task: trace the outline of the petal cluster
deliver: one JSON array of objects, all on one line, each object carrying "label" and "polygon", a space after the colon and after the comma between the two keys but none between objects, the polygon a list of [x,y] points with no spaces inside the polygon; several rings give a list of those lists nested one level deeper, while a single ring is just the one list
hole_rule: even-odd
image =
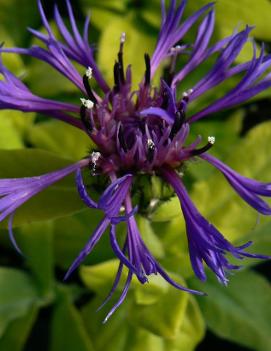
[{"label": "petal cluster", "polygon": [[227,276],[227,272],[231,270],[239,269],[240,267],[230,263],[226,257],[227,253],[238,259],[242,259],[245,257],[264,259],[268,258],[267,256],[252,254],[245,252],[244,249],[250,246],[253,242],[249,242],[239,247],[234,247],[230,242],[226,240],[220,232],[199,213],[195,206],[190,199],[188,194],[182,182],[178,176],[173,170],[165,169],[163,173],[164,178],[169,182],[174,189],[179,199],[186,224],[186,230],[188,239],[188,243],[191,262],[193,269],[197,277],[202,280],[206,280],[206,276],[203,263],[205,262],[212,270],[223,284],[227,284],[228,280]]},{"label": "petal cluster", "polygon": [[0,81],[0,109],[10,109],[19,110],[25,112],[40,112],[48,114],[55,118],[59,119],[79,128],[83,128],[82,127],[81,121],[76,119],[68,114],[71,113],[78,113],[79,109],[76,105],[45,99],[37,96],[32,93],[23,82],[22,82],[16,77],[6,68],[4,66],[0,59],[0,73],[4,79]]},{"label": "petal cluster", "polygon": [[201,292],[187,288],[179,284],[171,278],[155,259],[146,246],[141,237],[134,215],[128,216],[132,209],[131,200],[127,195],[125,203],[127,214],[127,232],[124,247],[121,249],[119,245],[116,233],[116,229],[114,225],[111,227],[110,234],[110,240],[112,248],[117,258],[119,258],[120,262],[117,274],[111,290],[108,296],[100,308],[104,306],[109,301],[116,289],[120,281],[124,266],[128,267],[128,275],[119,299],[107,315],[104,321],[105,323],[109,318],[121,304],[125,299],[134,274],[142,284],[148,282],[148,276],[154,274],[160,274],[166,281],[177,289],[199,295],[204,295]]}]

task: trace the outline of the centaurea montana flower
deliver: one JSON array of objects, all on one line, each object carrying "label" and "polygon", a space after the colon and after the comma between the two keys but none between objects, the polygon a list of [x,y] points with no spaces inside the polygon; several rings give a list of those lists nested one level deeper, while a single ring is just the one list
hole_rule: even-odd
[{"label": "centaurea montana flower", "polygon": [[[76,105],[44,99],[35,95],[18,79],[0,63],[0,70],[4,78],[0,83],[0,108],[19,110],[25,112],[41,112],[75,126],[85,132],[96,145],[97,149],[84,159],[63,169],[47,174],[30,178],[0,180],[0,221],[9,216],[9,231],[12,242],[16,245],[12,230],[12,219],[17,208],[31,197],[69,174],[74,173],[79,194],[87,207],[102,210],[104,217],[66,274],[67,279],[91,251],[108,227],[112,249],[120,261],[119,268],[112,289],[105,302],[109,300],[119,284],[124,266],[128,267],[128,276],[119,299],[107,316],[106,321],[126,297],[133,275],[144,285],[150,274],[159,274],[172,285],[178,289],[197,294],[202,293],[187,288],[173,281],[152,255],[142,239],[134,215],[140,209],[132,205],[133,190],[132,185],[143,174],[150,178],[155,174],[170,185],[179,198],[186,226],[191,263],[195,273],[200,280],[205,280],[204,261],[223,284],[227,284],[227,272],[239,268],[228,261],[225,254],[229,254],[240,260],[244,257],[266,258],[266,256],[251,254],[244,251],[252,242],[235,247],[225,239],[221,233],[201,215],[190,199],[179,172],[187,161],[198,157],[208,162],[218,169],[237,193],[251,206],[264,215],[271,215],[271,208],[261,197],[271,197],[271,184],[265,184],[242,176],[208,153],[216,139],[210,135],[207,145],[200,147],[201,139],[196,139],[194,143],[187,145],[186,140],[193,123],[216,112],[224,110],[240,104],[271,86],[271,74],[266,73],[271,64],[271,57],[264,54],[264,46],[257,58],[255,44],[253,58],[247,63],[234,65],[235,60],[244,45],[249,41],[251,26],[211,45],[210,41],[214,28],[214,17],[213,2],[207,5],[182,22],[186,0],[177,4],[175,0],[171,0],[168,10],[161,0],[162,22],[157,44],[152,57],[145,53],[146,71],[137,91],[132,91],[132,80],[131,65],[125,69],[124,58],[125,33],[121,34],[119,51],[113,68],[114,86],[110,87],[102,75],[95,61],[93,49],[88,40],[89,19],[86,19],[83,36],[78,29],[69,0],[66,0],[71,27],[71,32],[65,24],[56,6],[55,9],[55,23],[63,40],[57,40],[49,24],[40,1],[37,4],[47,35],[29,28],[32,34],[43,43],[43,47],[33,46],[29,49],[19,48],[1,48],[1,52],[29,55],[47,63],[71,81],[82,93],[81,104]],[[241,74],[240,82],[225,95],[187,118],[189,103],[229,78]],[[202,79],[178,98],[177,86],[188,74],[215,54],[217,58],[213,66]],[[85,168],[90,168],[91,175],[107,178],[110,182],[97,203],[90,197],[81,172]],[[153,87],[151,81],[159,66],[170,61],[169,70],[166,78],[161,78],[160,86]],[[184,35],[201,19],[195,42],[190,45],[179,45]],[[126,222],[127,230],[123,248],[119,243],[116,232],[118,222]],[[186,55],[187,62],[180,70],[176,71],[176,60]],[[72,62],[76,62],[86,68],[82,78]],[[91,88],[90,81],[93,77],[102,92],[98,93]]]}]

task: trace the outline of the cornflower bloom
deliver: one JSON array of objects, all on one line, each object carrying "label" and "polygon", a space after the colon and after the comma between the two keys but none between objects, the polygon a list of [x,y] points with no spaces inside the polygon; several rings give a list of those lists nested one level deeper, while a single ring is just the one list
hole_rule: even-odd
[{"label": "cornflower bloom", "polygon": [[[164,0],[161,1],[162,23],[156,47],[151,57],[146,53],[144,57],[146,68],[137,91],[132,91],[132,67],[124,65],[125,33],[121,33],[119,51],[113,67],[114,86],[110,88],[95,61],[93,49],[88,40],[89,18],[85,23],[83,35],[78,30],[70,2],[66,0],[71,30],[66,27],[57,7],[54,13],[55,23],[62,39],[56,39],[47,19],[40,1],[37,3],[46,34],[30,29],[31,33],[42,42],[43,47],[35,46],[28,48],[1,48],[1,52],[29,55],[47,63],[67,78],[81,91],[82,97],[77,105],[49,100],[36,96],[18,79],[0,63],[0,69],[4,79],[0,81],[0,108],[20,110],[26,112],[41,112],[81,129],[96,144],[96,150],[80,161],[63,169],[43,175],[29,178],[0,180],[0,221],[9,216],[9,232],[12,242],[16,245],[12,230],[12,221],[16,209],[34,195],[71,173],[75,173],[75,181],[79,194],[86,206],[102,211],[104,216],[94,232],[67,272],[66,280],[91,251],[108,228],[112,249],[121,262],[111,291],[104,303],[110,299],[119,284],[125,265],[128,269],[127,278],[118,301],[107,315],[105,322],[125,299],[134,275],[143,284],[148,281],[148,275],[159,274],[175,288],[197,294],[203,294],[180,285],[169,277],[150,252],[141,238],[135,216],[136,212],[142,210],[140,206],[133,207],[134,195],[133,185],[137,188],[137,180],[144,174],[149,180],[154,174],[170,185],[179,199],[185,222],[192,267],[198,279],[206,280],[204,262],[223,284],[227,283],[227,272],[240,268],[228,262],[227,253],[238,259],[245,257],[264,258],[268,257],[245,252],[251,242],[238,247],[233,246],[220,232],[201,215],[189,197],[182,180],[183,165],[193,158],[200,158],[218,169],[237,193],[258,212],[264,215],[271,215],[271,208],[261,197],[271,197],[271,183],[267,184],[244,177],[208,153],[216,139],[211,135],[204,146],[198,146],[202,141],[198,138],[188,146],[186,140],[195,121],[240,104],[271,86],[271,75],[267,71],[271,64],[271,55],[265,55],[263,46],[258,57],[255,44],[252,59],[246,63],[234,65],[234,61],[249,39],[252,28],[248,27],[210,46],[215,16],[212,3],[205,6],[183,21],[183,14],[187,0],[182,0],[179,4],[171,0],[167,10]],[[194,114],[188,114],[189,103],[231,77],[241,75],[240,82],[225,95]],[[178,99],[177,86],[190,72],[214,55],[217,57],[213,66],[194,86],[189,88]],[[87,175],[103,177],[110,182],[97,203],[92,199],[84,182],[82,172],[85,168],[91,171]],[[168,72],[157,87],[152,87],[152,79],[159,66],[169,61]],[[195,41],[189,45],[179,45],[185,34],[200,20]],[[122,248],[115,228],[119,222],[126,222],[127,230]],[[176,62],[181,57],[188,57],[181,70],[176,70]],[[83,78],[74,66],[73,61],[85,67]],[[100,93],[91,89],[91,78],[96,81]]]}]

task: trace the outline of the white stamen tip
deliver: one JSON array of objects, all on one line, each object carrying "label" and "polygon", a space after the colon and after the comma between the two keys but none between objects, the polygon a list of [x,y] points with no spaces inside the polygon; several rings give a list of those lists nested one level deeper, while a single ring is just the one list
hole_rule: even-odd
[{"label": "white stamen tip", "polygon": [[184,92],[183,93],[183,98],[187,98],[195,91],[192,89],[190,89]]},{"label": "white stamen tip", "polygon": [[92,109],[94,105],[94,103],[92,101],[87,99],[81,98],[80,100],[83,106],[87,108],[88,109]]},{"label": "white stamen tip", "polygon": [[149,139],[148,138],[147,143],[148,148],[153,149],[155,146],[154,142],[152,141],[154,140]]},{"label": "white stamen tip", "polygon": [[208,143],[212,144],[212,146],[215,142],[215,137],[213,136],[209,136],[208,139]]},{"label": "white stamen tip", "polygon": [[123,44],[126,40],[126,34],[124,31],[121,35],[120,40],[121,43]]},{"label": "white stamen tip", "polygon": [[85,73],[88,79],[91,79],[92,77],[92,73],[93,71],[91,67],[88,67]]},{"label": "white stamen tip", "polygon": [[101,156],[101,153],[99,152],[92,152],[91,157],[92,162],[95,163],[98,161]]},{"label": "white stamen tip", "polygon": [[100,158],[101,157],[101,153],[99,152],[95,152],[95,151],[91,153],[91,173],[94,175],[96,175],[97,166],[97,162]]}]

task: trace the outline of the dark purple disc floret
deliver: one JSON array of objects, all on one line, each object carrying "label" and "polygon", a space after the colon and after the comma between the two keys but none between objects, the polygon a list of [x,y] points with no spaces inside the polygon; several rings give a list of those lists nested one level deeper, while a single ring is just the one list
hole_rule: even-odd
[{"label": "dark purple disc floret", "polygon": [[[0,82],[0,109],[13,109],[25,112],[40,112],[68,123],[84,131],[95,144],[95,149],[84,159],[73,165],[45,175],[29,178],[0,180],[0,221],[9,216],[9,231],[12,242],[19,251],[12,232],[12,221],[16,209],[34,195],[71,173],[76,173],[76,185],[81,199],[88,207],[102,211],[104,216],[94,232],[66,274],[65,279],[80,265],[108,228],[112,250],[120,261],[119,267],[112,289],[105,302],[109,301],[119,283],[125,265],[128,270],[127,279],[118,301],[106,317],[105,322],[123,302],[134,275],[142,284],[148,281],[148,275],[159,274],[175,288],[197,294],[203,293],[183,287],[173,280],[159,264],[144,243],[138,229],[135,214],[143,209],[135,203],[134,191],[138,179],[143,175],[149,178],[155,175],[168,184],[179,198],[185,222],[191,263],[197,278],[206,280],[205,264],[215,273],[219,281],[226,284],[228,280],[227,273],[240,267],[229,263],[230,256],[240,259],[246,257],[263,258],[267,256],[251,254],[245,251],[251,242],[236,248],[211,224],[200,214],[190,199],[182,180],[184,166],[187,161],[197,157],[208,162],[218,169],[237,193],[251,206],[263,215],[271,215],[271,208],[261,197],[271,197],[271,185],[252,180],[242,176],[207,152],[215,144],[215,137],[209,136],[207,142],[202,145],[200,136],[190,144],[186,143],[191,129],[197,120],[240,104],[271,86],[271,75],[267,72],[271,64],[271,56],[266,54],[263,46],[258,57],[254,41],[252,59],[246,63],[234,65],[235,61],[243,47],[250,40],[249,36],[252,28],[248,26],[243,30],[213,44],[210,43],[214,28],[215,14],[212,3],[205,6],[183,21],[183,14],[186,4],[184,0],[177,5],[175,0],[171,0],[168,9],[161,0],[162,22],[157,44],[151,57],[147,52],[143,58],[146,67],[137,91],[132,89],[132,66],[125,66],[125,33],[121,33],[119,50],[112,65],[113,87],[109,86],[95,62],[94,51],[88,40],[89,18],[85,23],[83,35],[78,30],[70,2],[66,0],[71,30],[66,26],[56,6],[54,14],[55,23],[62,39],[58,40],[52,31],[41,4],[38,0],[39,10],[46,34],[30,29],[31,33],[42,42],[43,48],[36,45],[29,48],[1,48],[1,52],[29,55],[47,63],[71,81],[82,94],[81,103],[72,104],[45,99],[34,94],[0,62],[0,71],[5,79]],[[191,115],[188,104],[233,76],[240,76],[239,83],[223,96]],[[211,69],[193,86],[189,86],[180,97],[177,87],[189,74],[213,55],[217,58]],[[89,169],[92,177],[103,177],[110,183],[96,202],[91,198],[85,185],[82,169]],[[185,45],[181,43],[186,33],[200,20],[195,41]],[[161,63],[166,65],[165,75],[161,77],[159,86],[153,86],[152,79]],[[117,225],[124,221],[127,227],[125,238],[118,238]],[[83,77],[74,66],[74,62],[84,67],[85,73]],[[178,71],[176,64],[180,57],[187,60]],[[96,81],[99,89],[94,91],[92,81]]]}]

